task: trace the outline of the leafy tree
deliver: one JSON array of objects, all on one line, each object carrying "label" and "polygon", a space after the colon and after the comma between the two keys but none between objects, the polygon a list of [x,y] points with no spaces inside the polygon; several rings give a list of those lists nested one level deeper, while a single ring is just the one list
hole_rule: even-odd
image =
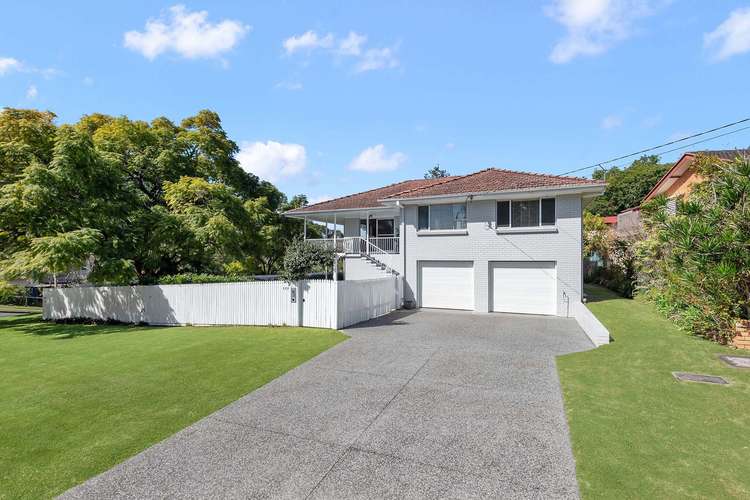
[{"label": "leafy tree", "polygon": [[441,169],[439,164],[437,164],[427,171],[424,176],[425,179],[435,179],[442,178],[450,176],[449,171],[448,173],[445,169]]},{"label": "leafy tree", "polygon": [[50,161],[54,144],[55,127],[53,122],[55,115],[50,112],[5,108],[0,114],[0,186],[15,181],[29,163],[36,161],[45,164]]},{"label": "leafy tree", "polygon": [[642,210],[648,238],[637,247],[640,268],[639,284],[646,297],[652,300],[689,332],[724,342],[729,341],[734,334],[734,326],[737,319],[749,319],[750,309],[750,160],[739,158],[730,163],[713,158],[704,157],[695,162],[697,170],[706,180],[697,186],[686,199],[678,200],[676,215],[668,215],[666,208],[666,199],[660,197],[647,204]]},{"label": "leafy tree", "polygon": [[655,155],[644,155],[633,162],[629,167],[622,169],[615,167],[609,170],[601,169],[595,170],[591,176],[595,179],[608,181],[604,194],[595,199],[586,209],[594,214],[604,216],[616,214],[628,208],[639,206],[646,195],[663,176],[671,165],[659,163],[659,157]]},{"label": "leafy tree", "polygon": [[316,244],[300,239],[296,239],[288,246],[283,259],[283,268],[280,276],[287,282],[292,282],[304,279],[312,272],[320,271],[324,271],[334,264],[334,254],[333,247]]},{"label": "leafy tree", "polygon": [[[35,275],[63,272],[62,267],[80,265],[81,259],[93,258],[92,281],[113,283],[154,282],[159,276],[186,273],[220,273],[237,266],[245,272],[274,272],[293,233],[302,234],[301,222],[284,219],[278,213],[288,205],[285,196],[271,184],[243,171],[235,157],[239,147],[228,138],[216,113],[204,110],[177,125],[162,116],[149,122],[98,114],[86,115],[74,125],[55,126],[53,113],[5,108],[0,114],[0,274]],[[94,235],[82,244],[82,235]]]}]

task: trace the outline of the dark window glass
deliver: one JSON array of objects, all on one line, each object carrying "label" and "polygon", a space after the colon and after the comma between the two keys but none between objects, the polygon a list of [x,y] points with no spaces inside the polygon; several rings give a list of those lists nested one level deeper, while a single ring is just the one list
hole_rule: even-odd
[{"label": "dark window glass", "polygon": [[418,230],[424,230],[429,229],[429,206],[418,206]]},{"label": "dark window glass", "polygon": [[378,227],[377,226],[378,236],[390,236],[394,235],[394,219],[379,219],[377,223]]},{"label": "dark window glass", "polygon": [[445,230],[466,229],[466,204],[440,204],[440,205],[431,205],[429,215],[429,229],[434,230]]},{"label": "dark window glass", "polygon": [[369,231],[368,233],[369,237],[376,237],[377,221],[376,219],[370,219],[369,222]]},{"label": "dark window glass", "polygon": [[534,200],[512,201],[511,208],[511,215],[512,227],[530,227],[539,226],[539,200]]},{"label": "dark window glass", "polygon": [[497,227],[510,227],[510,201],[501,201],[497,203]]},{"label": "dark window glass", "polygon": [[545,198],[541,200],[541,225],[553,225],[556,223],[555,202],[555,198]]}]

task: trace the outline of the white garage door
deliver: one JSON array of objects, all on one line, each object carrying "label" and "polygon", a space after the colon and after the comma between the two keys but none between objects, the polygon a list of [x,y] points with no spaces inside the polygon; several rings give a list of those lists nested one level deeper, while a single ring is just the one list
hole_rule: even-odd
[{"label": "white garage door", "polygon": [[491,276],[492,310],[498,312],[504,312],[552,315],[556,314],[556,267],[555,262],[493,262],[491,266]]},{"label": "white garage door", "polygon": [[432,308],[461,309],[474,310],[474,271],[472,262],[456,261],[430,261],[420,263],[420,273],[421,307]]}]

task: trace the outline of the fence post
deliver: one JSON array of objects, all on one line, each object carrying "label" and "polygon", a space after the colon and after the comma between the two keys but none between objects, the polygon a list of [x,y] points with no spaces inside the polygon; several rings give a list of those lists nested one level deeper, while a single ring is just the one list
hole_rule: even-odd
[{"label": "fence post", "polygon": [[304,290],[303,281],[299,280],[295,282],[295,286],[297,291],[297,326],[302,327],[304,323]]}]

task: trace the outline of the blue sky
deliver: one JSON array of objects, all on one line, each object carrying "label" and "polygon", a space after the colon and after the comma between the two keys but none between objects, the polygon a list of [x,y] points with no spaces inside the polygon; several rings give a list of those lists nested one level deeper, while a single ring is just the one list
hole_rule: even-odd
[{"label": "blue sky", "polygon": [[[83,114],[99,112],[147,120],[163,115],[177,121],[205,107],[218,112],[230,137],[242,145],[242,166],[267,178],[288,194],[305,193],[314,201],[420,176],[437,162],[452,173],[467,173],[491,166],[539,172],[560,173],[748,116],[750,71],[750,1],[659,0],[522,0],[499,2],[220,2],[205,2],[5,2],[0,40],[0,106],[47,108],[57,114],[59,123],[74,122]],[[701,146],[720,148],[746,147],[750,142],[749,130]]]}]

